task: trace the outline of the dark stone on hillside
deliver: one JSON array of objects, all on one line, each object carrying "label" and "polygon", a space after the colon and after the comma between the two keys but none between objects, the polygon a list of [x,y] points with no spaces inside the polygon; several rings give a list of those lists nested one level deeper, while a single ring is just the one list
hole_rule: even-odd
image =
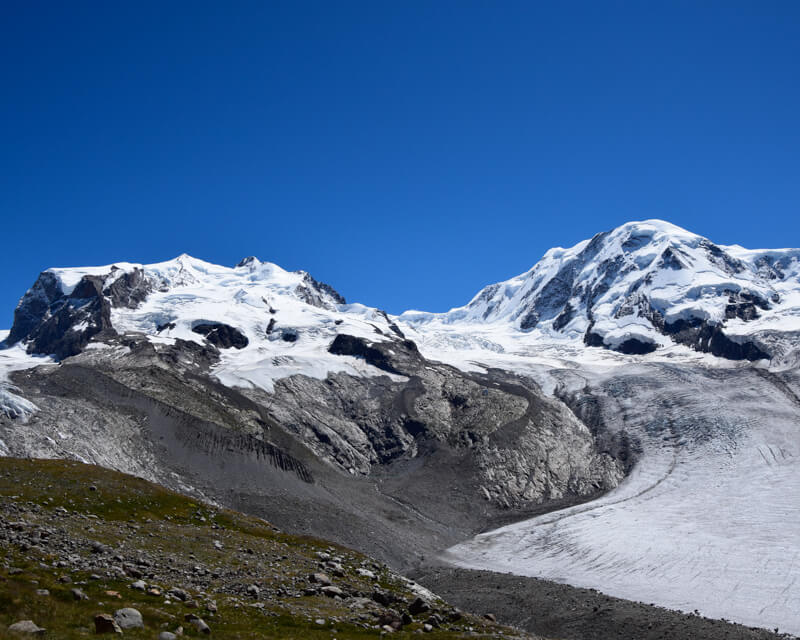
[{"label": "dark stone on hillside", "polygon": [[592,323],[587,330],[583,341],[586,346],[593,347],[599,347],[608,348],[604,341],[604,337],[592,331],[593,323]]},{"label": "dark stone on hillside", "polygon": [[313,306],[333,310],[335,304],[346,304],[345,298],[338,293],[334,288],[327,284],[315,280],[310,274],[303,272],[297,272],[303,274],[303,283],[296,288],[295,292],[302,301]]},{"label": "dark stone on hillside", "polygon": [[176,323],[172,322],[168,322],[163,324],[157,325],[157,332],[161,332],[165,330],[170,330],[175,328],[176,327]]},{"label": "dark stone on hillside", "polygon": [[573,318],[575,314],[575,311],[569,302],[567,302],[562,311],[555,319],[553,323],[553,329],[560,330],[566,326]]},{"label": "dark stone on hillside", "polygon": [[614,350],[624,354],[637,355],[644,355],[654,352],[658,347],[656,343],[642,341],[634,338],[630,338],[617,346]]},{"label": "dark stone on hillside", "polygon": [[193,332],[204,336],[212,344],[219,348],[229,348],[244,349],[249,343],[247,337],[239,330],[229,325],[221,323],[200,323],[191,328]]},{"label": "dark stone on hillside", "polygon": [[[211,344],[201,344],[178,338],[174,344],[160,350],[159,354],[160,360],[177,366],[188,358],[194,365],[206,370],[219,360],[219,350]],[[128,345],[133,353],[154,353],[153,346],[148,340]]]},{"label": "dark stone on hillside", "polygon": [[405,339],[405,335],[400,329],[397,325],[396,323],[391,323],[390,322],[389,327],[396,335],[402,339]]},{"label": "dark stone on hillside", "polygon": [[379,589],[376,589],[371,596],[372,600],[383,606],[388,607],[395,603],[398,599],[393,593]]},{"label": "dark stone on hillside", "polygon": [[732,319],[737,318],[747,322],[759,318],[758,310],[768,310],[770,307],[768,302],[759,296],[748,292],[729,292],[728,304],[725,309],[726,319]]},{"label": "dark stone on hillside", "polygon": [[430,605],[426,601],[419,597],[417,597],[413,602],[408,605],[408,610],[410,614],[415,616],[425,612],[430,611]]},{"label": "dark stone on hillside", "polygon": [[698,351],[709,353],[716,356],[732,360],[743,360],[754,361],[762,359],[770,359],[771,356],[753,341],[746,341],[738,342],[725,335],[720,326],[709,324],[699,319],[684,320],[680,319],[675,322],[665,324],[665,333],[669,334],[676,342],[690,347]]},{"label": "dark stone on hillside", "polygon": [[184,619],[187,622],[193,625],[197,631],[203,634],[207,635],[211,634],[211,630],[204,620],[193,614],[185,614]]},{"label": "dark stone on hillside", "polygon": [[275,318],[271,318],[265,331],[267,335],[271,334],[276,324],[276,322]]},{"label": "dark stone on hillside", "polygon": [[[146,278],[142,269],[136,268],[133,271],[127,272],[119,277],[102,292],[110,299],[113,307],[123,307],[134,309],[138,307],[147,297],[152,290],[151,285]],[[116,267],[112,267],[112,274],[119,269]]]},{"label": "dark stone on hillside", "polygon": [[427,427],[425,423],[419,420],[411,418],[406,418],[403,423],[403,427],[410,435],[416,439],[422,436],[426,433]]},{"label": "dark stone on hillside", "polygon": [[676,253],[671,247],[668,247],[662,252],[660,261],[658,265],[659,268],[667,268],[673,270],[680,270],[685,268],[685,266]]},{"label": "dark stone on hillside", "polygon": [[721,268],[730,275],[738,274],[745,270],[745,266],[742,261],[731,256],[724,251],[718,246],[709,241],[704,239],[699,244],[706,252],[707,256],[711,262]]},{"label": "dark stone on hillside", "polygon": [[151,286],[140,268],[119,276],[106,288],[105,281],[119,270],[112,266],[110,273],[103,276],[89,275],[83,277],[69,294],[65,294],[62,290],[57,277],[49,271],[42,272],[34,284],[21,299],[14,313],[14,323],[5,344],[10,346],[22,341],[28,342],[27,352],[52,355],[61,360],[81,352],[94,337],[101,333],[117,335],[111,324],[111,308],[117,306],[136,308],[150,294]]},{"label": "dark stone on hillside", "polygon": [[283,341],[293,343],[297,341],[299,337],[297,330],[293,329],[281,329],[280,336]]},{"label": "dark stone on hillside", "polygon": [[[338,334],[327,351],[335,355],[345,355],[362,358],[368,363],[378,368],[388,372],[402,375],[406,367],[397,367],[401,363],[410,365],[409,359],[415,362],[421,360],[415,343],[409,340],[386,342],[371,343],[364,339],[347,334]],[[394,350],[394,354],[388,352]]]},{"label": "dark stone on hillside", "polygon": [[95,633],[97,634],[116,633],[121,634],[122,630],[111,615],[107,614],[99,614],[94,617],[95,629]]},{"label": "dark stone on hillside", "polygon": [[102,294],[103,279],[98,276],[84,276],[68,296],[63,293],[55,276],[49,272],[43,272],[32,287],[21,300],[14,314],[14,323],[5,344],[9,346],[23,340],[28,342],[27,352],[52,355],[60,360],[79,353],[93,337],[102,331],[115,333],[111,325],[110,316],[111,304]]}]

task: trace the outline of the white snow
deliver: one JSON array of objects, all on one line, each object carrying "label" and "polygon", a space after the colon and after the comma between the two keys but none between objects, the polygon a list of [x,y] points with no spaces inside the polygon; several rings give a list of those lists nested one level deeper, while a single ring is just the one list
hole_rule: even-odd
[{"label": "white snow", "polygon": [[[552,249],[529,271],[506,281],[485,287],[466,305],[441,314],[409,311],[400,316],[401,321],[416,328],[419,333],[459,333],[479,335],[489,326],[504,325],[518,335],[529,310],[534,309],[541,317],[534,329],[521,332],[520,339],[529,344],[560,343],[565,337],[575,341],[582,339],[590,324],[590,316],[594,318],[593,332],[603,336],[607,345],[615,346],[631,338],[667,347],[669,342],[647,317],[641,315],[640,302],[645,302],[663,316],[666,321],[697,318],[731,327],[731,334],[743,335],[765,330],[800,331],[800,249],[748,250],[738,247],[718,246],[740,265],[726,263],[708,240],[662,220],[626,223],[603,236],[582,242],[569,249]],[[758,321],[726,320],[725,312],[730,292],[756,295],[770,302],[770,310],[760,310]],[[547,306],[554,290],[568,290],[574,286],[598,293],[590,304],[579,295],[572,295],[567,301],[574,311],[573,318],[557,329],[556,315],[563,305]],[[777,277],[765,265],[764,260],[780,263],[781,276]],[[593,245],[596,253],[583,253]]]},{"label": "white snow", "polygon": [[641,375],[642,385],[626,377],[633,390],[619,402],[620,424],[641,438],[646,452],[629,477],[615,490],[600,499],[482,534],[447,551],[446,559],[458,565],[543,578],[599,590],[607,594],[689,612],[698,609],[703,615],[800,634],[800,439],[796,403],[753,372],[740,371],[740,384],[690,372],[656,368],[652,369],[639,368],[629,375]]},{"label": "white snow", "polygon": [[[23,345],[18,344],[13,347],[0,350],[0,412],[10,418],[25,420],[38,409],[35,405],[18,394],[18,389],[9,381],[9,374],[16,371],[34,367],[51,361],[49,357],[31,356],[26,353]],[[8,336],[8,330],[2,330],[0,334],[0,343]],[[6,445],[0,441],[0,455],[3,455],[3,451],[7,451]]]},{"label": "white snow", "polygon": [[[330,298],[312,291],[304,272],[289,272],[274,264],[251,259],[240,266],[230,268],[209,263],[184,254],[170,261],[147,265],[127,263],[78,269],[53,269],[65,291],[72,290],[84,275],[108,276],[111,280],[135,269],[141,269],[156,288],[136,310],[117,306],[112,312],[112,324],[117,331],[143,333],[156,345],[172,344],[179,339],[205,344],[204,336],[191,331],[196,325],[222,323],[235,327],[247,337],[249,344],[243,349],[230,348],[221,350],[221,359],[212,372],[223,384],[244,387],[256,386],[271,392],[275,380],[297,374],[324,379],[331,372],[347,372],[356,375],[389,375],[357,359],[329,354],[327,350],[337,333],[345,333],[366,338],[373,342],[385,340],[391,332],[386,318],[377,310],[358,304],[340,305]],[[281,336],[284,330],[298,334],[295,342],[284,341]],[[304,301],[304,291],[318,297],[318,306]],[[274,319],[274,327],[270,335],[266,332]]]}]

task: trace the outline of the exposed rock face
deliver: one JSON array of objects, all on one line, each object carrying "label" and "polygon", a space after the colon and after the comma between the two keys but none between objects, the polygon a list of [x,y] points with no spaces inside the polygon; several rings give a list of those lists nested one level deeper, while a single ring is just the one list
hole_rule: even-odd
[{"label": "exposed rock face", "polygon": [[229,325],[220,323],[201,323],[193,326],[192,331],[206,337],[209,342],[219,348],[231,348],[242,349],[248,345],[249,341],[245,335],[237,329]]},{"label": "exposed rock face", "polygon": [[151,289],[151,285],[139,268],[119,275],[114,267],[106,276],[86,275],[66,294],[56,275],[48,271],[43,272],[21,300],[14,314],[14,323],[5,344],[13,345],[21,341],[26,342],[29,353],[54,355],[59,360],[79,353],[94,337],[102,332],[109,335],[117,334],[111,322],[111,309],[115,306],[134,308],[144,300]]},{"label": "exposed rock face", "polygon": [[331,346],[331,352],[359,356],[387,371],[410,377],[406,383],[387,379],[360,379],[345,375],[331,375],[324,381],[295,377],[279,382],[270,406],[273,417],[290,428],[320,456],[335,460],[342,468],[367,475],[374,467],[431,455],[431,451],[446,452],[474,470],[473,489],[480,499],[490,499],[505,508],[573,496],[584,496],[616,486],[623,475],[623,467],[611,455],[597,451],[592,433],[565,407],[558,402],[544,398],[532,383],[498,371],[486,376],[467,375],[455,369],[424,360],[409,340],[372,344],[352,336],[339,335]]},{"label": "exposed rock face", "polygon": [[102,293],[103,279],[93,276],[85,276],[69,294],[63,294],[51,273],[44,272],[22,300],[15,313],[15,321],[7,341],[10,345],[22,340],[27,341],[29,353],[53,354],[58,360],[79,353],[92,337],[104,330],[113,331],[110,320],[110,304]]},{"label": "exposed rock face", "polygon": [[[328,351],[335,355],[347,355],[362,358],[368,363],[390,373],[401,374],[406,370],[419,364],[421,357],[415,344],[410,340],[386,342],[371,342],[366,339],[345,334],[338,334],[330,346]],[[399,353],[391,353],[395,349]]]}]

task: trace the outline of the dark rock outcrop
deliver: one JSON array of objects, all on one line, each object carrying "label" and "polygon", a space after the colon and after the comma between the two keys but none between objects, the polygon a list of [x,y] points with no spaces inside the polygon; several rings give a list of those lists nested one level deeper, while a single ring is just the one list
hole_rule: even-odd
[{"label": "dark rock outcrop", "polygon": [[68,295],[63,292],[55,276],[49,272],[43,272],[32,287],[21,300],[14,314],[14,323],[5,344],[12,345],[22,341],[27,342],[27,352],[53,355],[59,360],[79,353],[93,337],[103,331],[114,334],[110,319],[111,303],[103,294],[103,278],[96,276],[84,276]]},{"label": "dark rock outcrop", "polygon": [[345,334],[338,334],[327,351],[335,355],[344,355],[362,358],[368,363],[387,372],[402,375],[408,368],[409,360],[418,363],[421,358],[415,343],[410,340],[379,342],[370,342],[363,338]]},{"label": "dark rock outcrop", "polygon": [[221,323],[201,323],[193,326],[192,331],[203,336],[212,344],[219,348],[229,348],[244,349],[249,343],[248,338],[239,330],[229,325]]}]

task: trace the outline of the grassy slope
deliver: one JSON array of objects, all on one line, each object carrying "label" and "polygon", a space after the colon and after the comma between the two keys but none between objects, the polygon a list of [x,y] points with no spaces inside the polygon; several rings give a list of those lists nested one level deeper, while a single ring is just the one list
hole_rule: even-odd
[{"label": "grassy slope", "polygon": [[[208,623],[215,638],[366,638],[380,635],[375,614],[385,611],[379,604],[349,597],[341,600],[320,595],[300,595],[309,584],[306,579],[310,573],[321,570],[320,552],[340,559],[345,574],[332,580],[348,594],[368,596],[379,586],[407,603],[415,598],[407,583],[383,566],[355,552],[324,541],[282,533],[263,520],[203,504],[140,479],[98,467],[67,461],[0,458],[0,514],[6,537],[0,539],[0,637],[6,637],[8,624],[28,618],[48,630],[48,637],[71,639],[94,635],[93,615],[131,606],[143,614],[146,629],[124,631],[127,638],[156,638],[159,630],[173,630],[182,623],[187,636],[199,635],[184,619],[186,613],[195,613]],[[429,634],[441,638],[478,637],[523,637],[520,633],[468,615]],[[130,566],[143,556],[148,564],[141,567],[145,582],[167,589],[177,585],[190,592],[198,608],[188,608],[185,603],[131,589],[134,575],[124,575],[112,565]],[[428,613],[392,636],[405,637],[421,628]],[[102,556],[92,553],[91,540],[108,545],[112,550]],[[256,583],[262,591],[257,599],[246,594],[246,586]],[[90,599],[76,602],[70,591],[80,587]],[[434,606],[444,618],[453,608],[438,600]],[[357,574],[358,567],[376,572],[377,580]],[[42,528],[51,530],[40,541],[34,533]],[[20,543],[19,535],[32,535],[30,544]],[[49,589],[50,596],[36,596],[36,589]],[[212,614],[207,607],[212,600],[218,610]],[[19,536],[15,543],[9,542],[9,534]],[[72,583],[58,580],[66,574]]]}]

